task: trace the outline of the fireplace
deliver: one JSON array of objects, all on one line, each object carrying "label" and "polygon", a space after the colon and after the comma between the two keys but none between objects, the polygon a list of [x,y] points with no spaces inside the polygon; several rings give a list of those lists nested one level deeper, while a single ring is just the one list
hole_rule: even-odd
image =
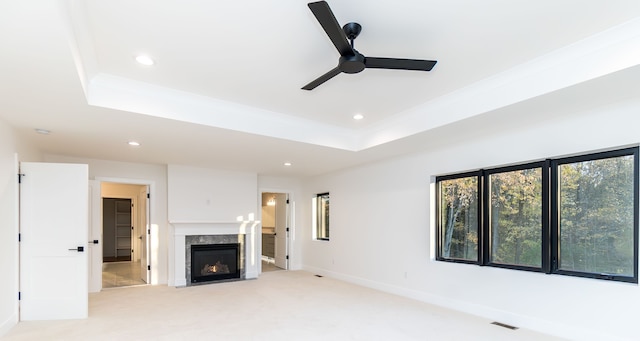
[{"label": "fireplace", "polygon": [[191,279],[191,284],[232,279],[237,279],[241,277],[240,266],[240,243],[229,243],[227,244],[213,244],[191,245]]},{"label": "fireplace", "polygon": [[[257,278],[257,267],[254,261],[247,259],[255,256],[255,251],[251,245],[254,245],[254,235],[253,228],[243,228],[235,223],[217,223],[195,222],[185,222],[181,223],[173,222],[174,229],[174,262],[173,271],[175,280],[168,285],[179,287],[206,284],[210,284],[227,281],[234,281]],[[196,245],[212,245],[216,244],[239,244],[239,263],[236,265],[239,269],[239,275],[230,279],[217,280],[204,282],[192,282],[192,255],[191,248]],[[215,261],[208,265],[215,265]],[[198,275],[199,270],[194,274]]]}]

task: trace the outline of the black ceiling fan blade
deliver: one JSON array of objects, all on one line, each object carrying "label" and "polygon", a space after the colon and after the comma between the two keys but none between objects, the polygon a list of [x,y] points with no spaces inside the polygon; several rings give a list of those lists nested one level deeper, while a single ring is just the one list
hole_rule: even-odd
[{"label": "black ceiling fan blade", "polygon": [[412,70],[425,71],[430,71],[435,65],[438,61],[428,60],[402,59],[390,58],[365,57],[365,64],[366,68],[394,69]]},{"label": "black ceiling fan blade", "polygon": [[341,73],[339,67],[336,67],[308,84],[303,87],[302,88],[302,89],[307,90],[311,90],[332,78]]},{"label": "black ceiling fan blade", "polygon": [[326,33],[341,55],[355,55],[353,49],[347,40],[346,35],[335,17],[327,2],[323,1],[309,3],[308,6]]}]

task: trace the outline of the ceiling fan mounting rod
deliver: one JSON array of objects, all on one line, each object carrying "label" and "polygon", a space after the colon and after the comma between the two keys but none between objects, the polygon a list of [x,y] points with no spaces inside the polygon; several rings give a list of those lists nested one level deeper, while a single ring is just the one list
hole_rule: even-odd
[{"label": "ceiling fan mounting rod", "polygon": [[362,29],[361,25],[357,23],[353,22],[352,22],[345,24],[342,28],[346,36],[350,41],[351,48],[354,49],[354,41],[360,33]]}]

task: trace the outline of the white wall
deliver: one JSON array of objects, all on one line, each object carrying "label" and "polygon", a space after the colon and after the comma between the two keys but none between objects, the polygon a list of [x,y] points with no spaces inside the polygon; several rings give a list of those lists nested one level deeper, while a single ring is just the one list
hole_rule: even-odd
[{"label": "white wall", "polygon": [[[432,177],[437,175],[630,145],[637,145],[640,141],[640,99],[620,101],[586,109],[575,106],[571,112],[552,114],[540,112],[541,119],[526,118],[514,108],[490,119],[496,125],[477,125],[477,129],[461,136],[442,136],[442,141],[426,141],[424,153],[316,177],[305,183],[302,225],[299,229],[305,269],[479,315],[502,322],[574,339],[587,340],[638,339],[637,318],[640,314],[640,288],[633,284],[441,262],[434,261],[434,228],[431,215],[432,201]],[[312,241],[311,233],[310,201],[315,194],[329,191],[331,196],[330,242]],[[455,135],[456,129],[446,129],[447,133]]]},{"label": "white wall", "polygon": [[168,165],[169,211],[169,221],[197,221],[220,222],[235,222],[238,216],[243,216],[246,220],[249,213],[254,213],[254,218],[258,216],[257,173],[247,173],[174,165]]},{"label": "white wall", "polygon": [[[167,177],[166,166],[162,165],[143,164],[79,158],[56,155],[45,155],[45,162],[76,163],[89,164],[89,179],[106,179],[115,180],[120,179],[133,180],[140,179],[140,184],[153,183],[151,187],[151,198],[150,202],[152,235],[151,248],[152,257],[151,262],[152,269],[151,276],[151,284],[167,284],[168,278],[168,245],[169,239],[167,212]],[[156,233],[158,238],[152,239]]]}]

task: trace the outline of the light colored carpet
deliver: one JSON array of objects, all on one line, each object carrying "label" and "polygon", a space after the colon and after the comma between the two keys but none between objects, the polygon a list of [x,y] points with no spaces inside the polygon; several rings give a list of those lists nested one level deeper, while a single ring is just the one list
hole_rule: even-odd
[{"label": "light colored carpet", "polygon": [[358,286],[325,277],[320,278],[304,271],[275,271],[262,274],[259,279],[179,288],[163,286],[142,286],[108,290],[90,295],[90,318],[83,320],[21,322],[5,336],[6,340],[264,340],[488,340],[494,341],[507,340],[561,340],[556,338],[522,329],[512,330],[490,324],[491,321],[441,308],[420,302]]}]

